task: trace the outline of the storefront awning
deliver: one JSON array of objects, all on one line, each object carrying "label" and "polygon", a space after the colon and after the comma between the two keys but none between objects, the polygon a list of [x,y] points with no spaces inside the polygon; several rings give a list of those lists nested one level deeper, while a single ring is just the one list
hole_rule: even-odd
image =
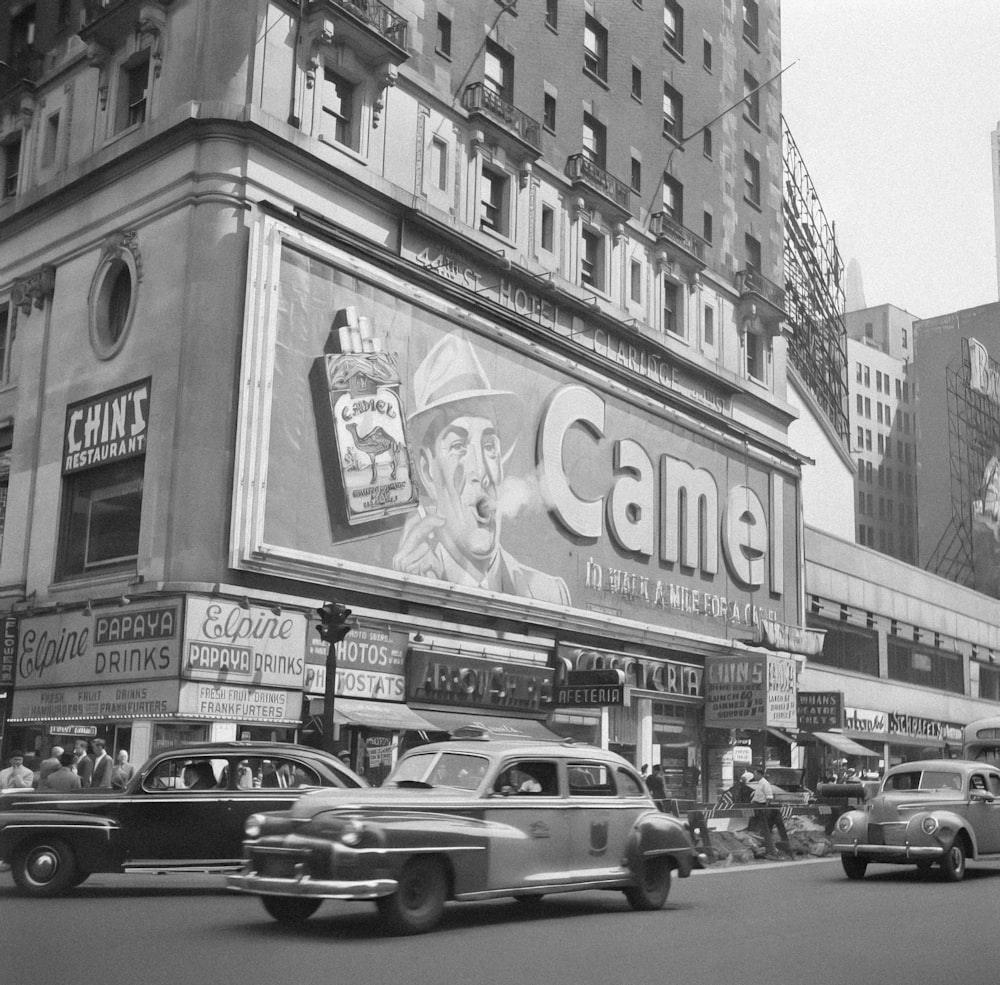
[{"label": "storefront awning", "polygon": [[543,723],[532,719],[512,718],[474,713],[470,714],[421,709],[419,714],[432,723],[431,728],[437,731],[452,732],[461,727],[476,727],[485,729],[493,738],[523,738],[562,741],[562,737],[549,730]]},{"label": "storefront awning", "polygon": [[874,758],[879,758],[882,754],[872,750],[840,734],[823,732],[814,732],[813,737],[846,755]]},{"label": "storefront awning", "polygon": [[[382,702],[342,697],[336,697],[334,701],[334,721],[339,724],[396,730],[427,731],[434,729],[431,724],[404,704],[396,702]],[[314,716],[322,716],[322,699],[310,703],[310,714]]]}]

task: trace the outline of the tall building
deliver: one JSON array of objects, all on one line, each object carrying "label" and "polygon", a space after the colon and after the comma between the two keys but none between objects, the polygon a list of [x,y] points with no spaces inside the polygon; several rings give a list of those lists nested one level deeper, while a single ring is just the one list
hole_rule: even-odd
[{"label": "tall building", "polygon": [[945,577],[1000,599],[1000,540],[997,536],[998,493],[997,463],[1000,459],[1000,388],[997,384],[1000,359],[1000,304],[992,303],[914,322],[916,349],[913,367],[919,403],[919,438],[920,480],[918,494],[921,565]]},{"label": "tall building", "polygon": [[[0,211],[0,444],[9,457],[0,593],[6,617],[7,742],[42,749],[55,734],[99,734],[138,757],[180,739],[258,737],[313,740],[329,722],[363,769],[377,777],[414,736],[474,721],[499,731],[573,733],[668,766],[674,792],[694,796],[732,766],[731,727],[757,725],[754,755],[788,755],[764,727],[763,707],[794,709],[793,656],[749,647],[764,626],[802,626],[800,461],[789,445],[783,256],[779,3],[559,3],[288,0],[22,0],[0,17],[0,149],[4,179]],[[330,684],[313,609],[331,596],[354,611]],[[595,703],[570,686],[580,671],[600,671],[628,684],[630,699]],[[724,697],[744,671],[758,681],[751,706],[734,710]]]},{"label": "tall building", "polygon": [[852,446],[857,462],[855,501],[857,542],[915,565],[918,561],[918,541],[917,481],[918,477],[917,406],[912,370],[914,355],[914,316],[902,309],[888,304],[846,313]]}]

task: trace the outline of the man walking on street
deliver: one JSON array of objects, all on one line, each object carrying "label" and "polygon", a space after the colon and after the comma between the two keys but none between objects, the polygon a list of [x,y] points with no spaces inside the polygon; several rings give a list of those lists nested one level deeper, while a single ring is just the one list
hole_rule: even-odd
[{"label": "man walking on street", "polygon": [[766,858],[774,860],[778,858],[771,832],[771,806],[774,801],[774,791],[772,786],[765,777],[764,766],[758,765],[754,767],[754,778],[755,784],[751,801],[756,825],[765,842]]}]

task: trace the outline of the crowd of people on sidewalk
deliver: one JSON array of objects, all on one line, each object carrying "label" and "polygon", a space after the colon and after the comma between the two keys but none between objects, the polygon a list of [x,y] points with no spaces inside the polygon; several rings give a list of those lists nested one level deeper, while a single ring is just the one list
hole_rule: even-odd
[{"label": "crowd of people on sidewalk", "polygon": [[77,739],[71,751],[59,745],[52,746],[49,757],[38,762],[38,757],[28,757],[20,750],[13,750],[8,759],[8,766],[0,771],[0,790],[35,790],[43,792],[66,792],[78,789],[95,789],[124,790],[135,773],[135,767],[129,760],[129,750],[119,749],[113,760],[103,739],[96,738],[89,742]]}]

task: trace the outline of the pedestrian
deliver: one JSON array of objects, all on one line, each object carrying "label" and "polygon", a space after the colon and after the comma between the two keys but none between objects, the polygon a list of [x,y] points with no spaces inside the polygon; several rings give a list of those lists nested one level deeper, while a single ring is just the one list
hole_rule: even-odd
[{"label": "pedestrian", "polygon": [[81,789],[81,780],[79,776],[74,770],[76,760],[73,752],[63,752],[59,758],[59,767],[46,777],[44,790],[48,792],[69,792]]},{"label": "pedestrian", "polygon": [[113,789],[124,790],[135,774],[135,766],[129,762],[129,752],[125,749],[119,749],[116,754],[114,766],[112,770],[112,774],[111,785]]},{"label": "pedestrian", "polygon": [[642,764],[640,772],[641,777],[645,783],[647,779],[649,771],[649,764]]},{"label": "pedestrian", "polygon": [[770,859],[779,859],[772,834],[772,826],[777,826],[780,838],[784,848],[790,852],[787,832],[784,826],[779,810],[774,807],[775,794],[772,786],[766,778],[764,766],[759,765],[754,768],[754,786],[751,804],[754,810],[754,817],[760,833],[764,839],[766,856]]},{"label": "pedestrian", "polygon": [[34,784],[34,772],[24,765],[25,754],[19,750],[13,750],[8,760],[9,764],[7,768],[0,770],[0,790],[13,789],[32,789]]},{"label": "pedestrian", "polygon": [[77,774],[80,778],[81,782],[81,787],[85,789],[90,787],[94,764],[87,752],[87,744],[86,740],[77,740],[73,752],[75,767]]},{"label": "pedestrian", "polygon": [[35,783],[36,789],[40,790],[45,789],[45,781],[48,775],[56,771],[60,766],[59,758],[65,750],[62,746],[54,745],[51,749],[50,757],[42,761],[40,764]]},{"label": "pedestrian", "polygon": [[660,764],[654,764],[650,775],[646,780],[646,784],[651,797],[657,802],[657,806],[662,808],[661,801],[667,800],[668,792],[662,772],[662,768]]},{"label": "pedestrian", "polygon": [[108,789],[112,788],[112,776],[114,763],[106,749],[106,742],[102,739],[98,738],[93,740],[93,766],[90,785],[93,788]]}]

